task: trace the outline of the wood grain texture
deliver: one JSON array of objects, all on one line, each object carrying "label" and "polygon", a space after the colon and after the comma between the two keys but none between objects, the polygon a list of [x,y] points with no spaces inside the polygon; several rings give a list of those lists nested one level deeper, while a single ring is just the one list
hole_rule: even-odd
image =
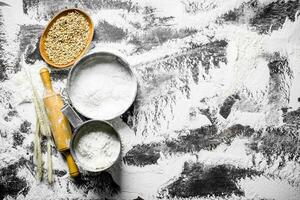
[{"label": "wood grain texture", "polygon": [[[92,20],[88,14],[80,9],[73,8],[71,9],[67,9],[60,12],[53,17],[44,30],[40,38],[39,47],[39,51],[42,57],[45,61],[45,62],[51,66],[58,68],[66,68],[71,66],[77,61],[89,50],[91,42],[93,38],[94,32],[94,24]],[[76,58],[72,61],[66,64],[58,64],[50,60],[46,51],[45,40],[46,42],[47,35],[51,27],[55,22],[55,21],[61,17],[66,16],[66,15],[71,12],[77,12],[83,16],[87,21],[89,25],[88,36],[86,41],[85,42],[85,46],[84,48]]]}]

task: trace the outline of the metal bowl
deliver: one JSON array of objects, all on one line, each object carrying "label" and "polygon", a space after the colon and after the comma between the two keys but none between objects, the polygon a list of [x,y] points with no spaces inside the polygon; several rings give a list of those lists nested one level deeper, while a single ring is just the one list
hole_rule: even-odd
[{"label": "metal bowl", "polygon": [[[86,117],[91,119],[102,120],[110,120],[115,118],[121,115],[131,106],[135,99],[137,92],[137,81],[131,70],[127,61],[119,55],[117,55],[113,53],[105,51],[100,51],[102,52],[98,52],[87,55],[80,59],[74,66],[71,70],[68,76],[67,87],[67,92],[72,105],[80,114]],[[129,97],[131,99],[121,105],[122,109],[118,110],[117,112],[113,113],[109,116],[104,117],[100,115],[101,116],[93,116],[84,109],[83,109],[78,106],[80,101],[73,96],[75,92],[76,92],[74,88],[72,88],[72,83],[78,76],[86,66],[95,63],[97,64],[97,62],[104,63],[113,63],[113,62],[117,63],[121,68],[127,72],[132,79],[132,84],[133,86],[131,92],[133,95]],[[89,87],[88,85],[85,87]]]}]

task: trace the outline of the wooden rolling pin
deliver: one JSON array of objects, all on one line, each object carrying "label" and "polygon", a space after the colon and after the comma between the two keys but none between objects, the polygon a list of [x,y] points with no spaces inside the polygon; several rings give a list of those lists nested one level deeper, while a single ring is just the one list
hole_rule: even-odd
[{"label": "wooden rolling pin", "polygon": [[79,175],[79,171],[77,166],[70,152],[69,147],[69,143],[71,138],[71,134],[72,134],[70,125],[67,119],[63,114],[61,110],[64,104],[60,94],[55,93],[52,87],[50,76],[50,74],[47,68],[42,68],[40,71],[40,75],[44,85],[45,89],[44,99],[44,103],[48,117],[50,122],[52,133],[55,143],[57,150],[65,155],[69,170],[70,176],[75,177]]}]

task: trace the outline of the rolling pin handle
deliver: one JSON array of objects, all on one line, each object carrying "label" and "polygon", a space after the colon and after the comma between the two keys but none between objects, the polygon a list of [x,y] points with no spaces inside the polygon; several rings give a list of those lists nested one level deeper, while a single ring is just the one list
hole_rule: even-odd
[{"label": "rolling pin handle", "polygon": [[79,174],[79,170],[69,150],[66,151],[62,153],[65,155],[67,163],[69,170],[70,176],[74,178],[78,176]]},{"label": "rolling pin handle", "polygon": [[61,109],[62,113],[66,116],[70,123],[75,129],[79,127],[82,123],[83,125],[83,121],[71,106],[71,105],[68,104],[66,105]]},{"label": "rolling pin handle", "polygon": [[51,91],[53,90],[52,87],[50,75],[49,70],[46,68],[44,67],[40,69],[40,75],[43,83],[46,90],[47,92],[47,90]]}]

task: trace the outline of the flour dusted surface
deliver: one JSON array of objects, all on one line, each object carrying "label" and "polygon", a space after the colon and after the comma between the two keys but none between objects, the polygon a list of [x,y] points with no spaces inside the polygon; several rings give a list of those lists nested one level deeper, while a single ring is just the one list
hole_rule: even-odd
[{"label": "flour dusted surface", "polygon": [[[2,55],[6,72],[15,72],[0,84],[1,90],[0,118],[1,130],[0,164],[3,175],[0,187],[8,190],[1,190],[0,199],[37,199],[105,199],[155,199],[160,193],[162,187],[172,184],[174,190],[177,182],[177,195],[181,192],[190,197],[179,199],[300,199],[299,183],[299,153],[290,150],[297,149],[298,132],[286,131],[268,123],[263,119],[271,112],[265,108],[269,102],[264,97],[275,94],[282,95],[283,90],[270,90],[270,93],[264,91],[270,81],[268,62],[279,67],[283,63],[281,58],[275,62],[263,56],[256,48],[272,54],[276,51],[286,58],[294,74],[293,83],[290,90],[290,101],[288,116],[294,116],[287,120],[289,130],[299,121],[298,102],[300,81],[299,64],[300,24],[299,11],[296,18],[293,10],[299,5],[299,1],[227,1],[205,0],[127,1],[56,1],[21,1],[5,0],[1,7],[0,26],[3,30]],[[32,103],[26,103],[31,96],[30,88],[21,71],[17,73],[16,66],[11,64],[19,59],[19,52],[24,53],[24,48],[30,44],[38,48],[38,38],[47,22],[58,9],[75,6],[87,8],[95,24],[95,38],[91,46],[94,53],[108,46],[125,54],[132,65],[139,82],[139,97],[137,106],[122,119],[117,118],[114,128],[118,131],[122,140],[122,162],[108,170],[115,182],[104,180],[102,175],[93,177],[83,175],[83,182],[74,184],[73,180],[68,178],[67,167],[61,155],[53,155],[53,165],[56,182],[50,187],[46,184],[37,184],[31,172],[31,145],[35,123],[34,107]],[[226,120],[219,115],[218,108],[231,92],[241,91],[240,100],[236,100]],[[32,72],[36,84],[40,82],[38,69],[46,64],[32,53],[34,47],[25,58]],[[231,180],[230,184],[217,184],[206,192],[210,192],[208,198],[202,186],[192,190],[192,183],[208,183],[207,173],[221,180]],[[233,166],[246,177],[241,180],[233,173],[224,173],[219,166]],[[63,72],[61,78],[52,80],[56,91],[63,91],[66,80]],[[251,127],[258,131],[258,141],[241,134],[247,133],[242,126]],[[223,144],[217,145],[224,127],[233,127],[226,138]],[[212,110],[213,122],[207,121],[198,110]],[[193,49],[185,53],[180,53],[171,59],[155,60],[180,51],[182,49]],[[234,184],[245,193],[240,196],[232,195],[226,191],[232,191]],[[262,176],[248,177],[246,169],[255,169],[262,173]],[[118,185],[121,190],[115,197],[101,196],[115,190]],[[254,26],[271,30],[266,34],[255,33]],[[28,124],[25,120],[31,123],[30,130],[23,133],[18,130]],[[289,82],[279,77],[275,80],[280,86]],[[134,67],[134,64],[155,61],[155,63]],[[216,127],[219,132],[211,133],[206,127]],[[204,146],[211,143],[218,147],[214,150]],[[227,141],[228,136],[236,138],[230,145]],[[182,175],[185,161],[193,162],[188,165]],[[166,144],[163,140],[171,137],[176,138]],[[223,49],[219,44],[224,39],[227,44]],[[266,129],[269,125],[275,132],[268,133]],[[220,59],[225,61],[216,66],[214,62]],[[186,37],[186,30],[192,30],[191,35]],[[204,167],[192,164],[200,161]],[[159,158],[154,164],[150,158]],[[204,191],[197,197],[195,191]],[[222,173],[221,177],[209,172]],[[122,33],[121,37],[116,37],[114,33]],[[273,99],[273,103],[280,103],[277,98]],[[220,196],[216,196],[221,191],[227,192]],[[108,35],[102,27],[108,27]],[[19,142],[23,135],[25,138],[23,143]],[[177,148],[170,148],[171,144],[176,144]],[[255,43],[262,40],[265,45]],[[205,72],[205,66],[209,67],[209,72]],[[273,152],[281,153],[278,158]],[[225,15],[224,22],[218,22]],[[61,75],[55,72],[54,78]],[[140,10],[134,8],[137,3]],[[208,168],[211,164],[216,168]],[[161,195],[161,199],[169,198]],[[122,128],[117,129],[116,123]]]},{"label": "flour dusted surface", "polygon": [[99,131],[91,132],[85,134],[80,138],[75,146],[76,155],[80,162],[85,166],[90,169],[99,170],[105,169],[113,164],[113,163],[117,158],[119,154],[120,148],[120,142],[116,136],[105,132]]}]

